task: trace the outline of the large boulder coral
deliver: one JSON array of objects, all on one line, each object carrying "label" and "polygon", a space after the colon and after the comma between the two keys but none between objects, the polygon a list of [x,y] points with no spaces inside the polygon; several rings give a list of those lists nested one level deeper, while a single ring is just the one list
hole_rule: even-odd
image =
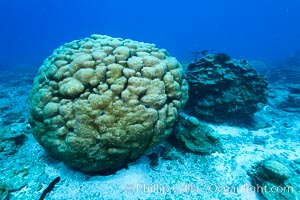
[{"label": "large boulder coral", "polygon": [[49,154],[61,160],[68,166],[87,172],[97,172],[118,169],[127,163],[136,159],[152,146],[164,140],[170,134],[173,125],[178,116],[179,111],[186,102],[188,97],[188,86],[181,65],[174,57],[170,57],[166,50],[157,48],[152,44],[100,35],[93,35],[87,38],[67,43],[55,50],[53,54],[46,59],[36,75],[30,97],[30,123],[34,137],[46,150]]},{"label": "large boulder coral", "polygon": [[265,77],[257,72],[246,60],[242,60],[230,59],[230,57],[223,53],[218,53],[214,54],[205,54],[202,58],[191,63],[188,66],[186,74],[189,86],[189,98],[184,111],[201,119],[214,122],[232,122],[234,123],[248,120],[258,109],[258,103],[267,103],[267,97],[268,83]]}]

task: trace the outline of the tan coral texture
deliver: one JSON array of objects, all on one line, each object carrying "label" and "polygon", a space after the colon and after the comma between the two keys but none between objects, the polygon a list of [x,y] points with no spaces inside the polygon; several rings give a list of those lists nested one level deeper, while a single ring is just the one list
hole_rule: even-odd
[{"label": "tan coral texture", "polygon": [[45,149],[51,155],[61,160],[68,166],[87,172],[98,172],[117,169],[136,159],[152,146],[164,140],[169,134],[181,108],[187,100],[188,88],[181,65],[174,57],[170,57],[165,49],[157,49],[154,44],[139,42],[127,39],[117,38],[101,35],[93,35],[81,40],[77,40],[67,43],[55,50],[53,54],[46,59],[36,75],[30,97],[30,122],[33,134],[36,139]]}]

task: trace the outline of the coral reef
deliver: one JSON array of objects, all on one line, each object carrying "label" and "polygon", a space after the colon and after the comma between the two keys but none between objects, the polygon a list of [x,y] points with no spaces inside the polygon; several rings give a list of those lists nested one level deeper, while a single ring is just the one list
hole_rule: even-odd
[{"label": "coral reef", "polygon": [[296,195],[298,188],[299,177],[291,177],[294,173],[291,166],[290,162],[286,160],[277,157],[277,156],[273,156],[258,163],[254,166],[248,171],[248,175],[252,178],[252,185],[259,190],[259,191],[267,200],[280,199],[285,200],[283,199],[290,200],[297,199]]},{"label": "coral reef", "polygon": [[300,111],[300,56],[300,52],[295,52],[294,56],[292,56],[275,68],[271,70],[267,71],[268,77],[273,87],[270,88],[270,97],[271,97],[269,102],[271,106],[277,107],[284,111],[291,112],[299,113]]},{"label": "coral reef", "polygon": [[[272,106],[266,106],[254,115],[267,120],[269,126],[255,131],[235,126],[211,124],[208,126],[219,133],[222,144],[223,152],[217,152],[207,155],[197,154],[177,148],[168,143],[169,139],[150,149],[155,155],[148,155],[148,151],[137,160],[128,164],[127,168],[106,176],[82,173],[77,170],[69,168],[60,161],[51,157],[36,141],[32,135],[26,120],[29,113],[27,101],[27,95],[30,90],[32,83],[35,74],[14,71],[9,73],[0,73],[0,80],[4,81],[0,85],[0,99],[2,108],[0,115],[3,123],[0,122],[0,127],[3,131],[0,135],[6,141],[16,142],[12,152],[9,146],[5,147],[0,154],[0,199],[20,200],[39,199],[45,190],[56,177],[60,177],[61,181],[57,183],[51,192],[46,195],[45,199],[49,200],[64,199],[72,200],[109,199],[256,199],[260,198],[251,184],[251,179],[247,174],[247,170],[251,169],[253,165],[273,155],[284,158],[284,160],[275,160],[288,167],[292,176],[284,181],[285,185],[293,186],[296,198],[300,199],[300,133],[300,112],[286,112]],[[197,124],[195,118],[183,116],[180,120],[191,124]],[[7,113],[18,113],[7,118]],[[145,185],[147,192],[142,192]],[[155,187],[162,190],[157,192]],[[24,142],[22,134],[26,136]]]},{"label": "coral reef", "polygon": [[169,56],[166,50],[157,48],[152,44],[100,35],[94,35],[90,37],[67,43],[55,50],[53,54],[46,59],[36,75],[30,97],[30,123],[34,137],[46,150],[51,155],[61,160],[68,166],[87,172],[97,172],[118,169],[127,163],[136,159],[152,146],[164,140],[169,134],[181,108],[186,103],[188,96],[188,86],[183,74],[183,70],[179,62],[174,58]]},{"label": "coral reef", "polygon": [[240,60],[232,59],[227,55],[223,53],[217,53],[215,54],[206,54],[200,59],[189,64],[186,74],[190,89],[189,90],[189,99],[185,107],[185,111],[190,114],[202,119],[214,122],[224,122],[247,121],[258,109],[258,103],[267,103],[267,90],[268,84],[264,76],[256,72],[254,68],[245,60]]},{"label": "coral reef", "polygon": [[182,112],[180,114],[180,120],[178,120],[174,129],[174,133],[177,141],[179,145],[195,153],[200,154],[209,154],[218,151],[222,151],[220,140],[220,135],[211,128],[205,123],[198,121],[198,119],[192,116],[190,116]]}]

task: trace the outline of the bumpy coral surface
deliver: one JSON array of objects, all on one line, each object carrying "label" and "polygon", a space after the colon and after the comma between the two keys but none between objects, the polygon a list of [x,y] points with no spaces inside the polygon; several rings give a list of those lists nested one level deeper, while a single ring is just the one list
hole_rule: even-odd
[{"label": "bumpy coral surface", "polygon": [[[289,161],[279,157],[273,156],[255,164],[247,173],[251,178],[252,184],[254,188],[258,186],[263,189],[259,190],[263,197],[268,200],[278,199],[287,200],[296,200],[298,194],[296,188],[298,177],[295,173],[294,169]],[[280,191],[274,192],[275,188],[279,188],[284,188]]]},{"label": "bumpy coral surface", "polygon": [[55,50],[53,54],[46,59],[36,75],[30,97],[30,122],[33,134],[36,139],[46,150],[51,155],[63,161],[67,165],[88,172],[96,172],[116,169],[137,158],[152,146],[164,140],[169,134],[181,108],[187,100],[188,86],[183,74],[183,70],[179,62],[174,58],[169,56],[166,50],[157,48],[152,44],[100,35],[92,35],[91,37],[67,43]]},{"label": "bumpy coral surface", "polygon": [[245,60],[230,59],[230,57],[222,53],[218,53],[216,54],[207,54],[197,61],[189,64],[187,72],[187,79],[190,87],[189,94],[189,99],[185,109],[186,112],[199,118],[202,119],[215,122],[231,122],[235,123],[241,121],[247,121],[258,109],[258,103],[267,103],[267,89],[268,83],[263,75],[257,73],[253,67]]}]

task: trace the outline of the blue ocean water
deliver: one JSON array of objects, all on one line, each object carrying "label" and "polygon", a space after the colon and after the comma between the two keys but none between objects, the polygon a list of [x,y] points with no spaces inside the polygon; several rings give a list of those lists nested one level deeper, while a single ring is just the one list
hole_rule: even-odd
[{"label": "blue ocean water", "polygon": [[[184,1],[142,0],[115,1],[77,0],[52,0],[46,1],[30,0],[24,1],[18,0],[2,1],[0,3],[0,132],[0,199],[68,199],[72,200],[111,199],[226,199],[259,200],[263,198],[252,180],[273,185],[272,181],[280,181],[280,190],[290,185],[297,192],[285,193],[285,199],[298,199],[300,192],[300,58],[300,1],[258,0],[247,1],[235,0],[188,0]],[[253,115],[248,127],[243,124],[217,123],[208,123],[203,127],[196,127],[205,117],[198,119],[184,108],[179,113],[180,124],[174,128],[169,138],[134,161],[113,174],[86,174],[69,167],[62,162],[49,155],[34,137],[33,128],[29,123],[30,112],[29,105],[33,79],[44,60],[57,48],[65,43],[90,36],[92,34],[98,34],[124,38],[156,44],[158,48],[165,48],[173,56],[184,62],[194,60],[194,51],[206,50],[225,53],[216,54],[220,59],[213,58],[208,55],[205,59],[208,63],[218,60],[227,59],[227,54],[232,58],[242,58],[251,61],[268,79],[268,103],[258,105],[258,111]],[[227,89],[222,81],[213,91],[221,91],[225,100],[230,99],[234,102],[239,97],[226,95],[233,91],[234,95],[247,94],[247,90],[262,91],[252,78],[254,72],[247,67],[248,73],[238,80],[231,74],[222,80],[234,80],[235,85],[243,81],[248,84],[233,86],[243,91]],[[207,89],[191,98],[198,100],[198,104],[214,107],[213,101],[220,102],[220,98],[203,97]],[[207,88],[216,81],[207,80],[205,75],[223,72],[218,62],[213,64],[218,70],[209,65],[207,71],[203,71],[204,83],[209,83]],[[177,144],[176,134],[192,136],[184,148]],[[48,97],[36,100],[44,106],[40,113],[56,104],[44,104]],[[42,72],[41,85],[48,87],[48,78]],[[51,82],[51,90],[61,84],[60,88],[68,88],[64,84]],[[242,67],[248,66],[248,62],[241,59]],[[62,104],[73,100],[68,98],[61,100]],[[68,133],[74,131],[73,127],[69,127]],[[52,101],[58,101],[58,97],[54,96]],[[85,94],[96,91],[89,89]],[[276,194],[267,199],[275,199]],[[199,152],[190,152],[194,148]],[[51,123],[47,118],[44,123]],[[182,137],[181,142],[187,141]]]},{"label": "blue ocean water", "polygon": [[282,1],[276,0],[254,0],[250,1],[230,0],[226,1],[218,0],[202,1],[204,0],[168,1],[155,0],[149,1],[141,1],[135,0],[125,1],[117,0],[113,1],[81,0],[56,0],[46,1],[30,0],[24,1],[18,0],[0,1],[0,24],[1,28],[0,37],[1,46],[0,53],[0,63],[2,67],[15,65],[24,66],[28,69],[37,69],[45,58],[52,53],[54,49],[67,42],[85,37],[95,33],[154,43],[160,48],[165,48],[174,56],[181,60],[189,60],[193,58],[191,52],[200,48],[205,49],[212,49],[227,53],[233,57],[260,60],[270,62],[283,59],[299,49],[300,43],[300,22],[299,1],[295,0]]}]

